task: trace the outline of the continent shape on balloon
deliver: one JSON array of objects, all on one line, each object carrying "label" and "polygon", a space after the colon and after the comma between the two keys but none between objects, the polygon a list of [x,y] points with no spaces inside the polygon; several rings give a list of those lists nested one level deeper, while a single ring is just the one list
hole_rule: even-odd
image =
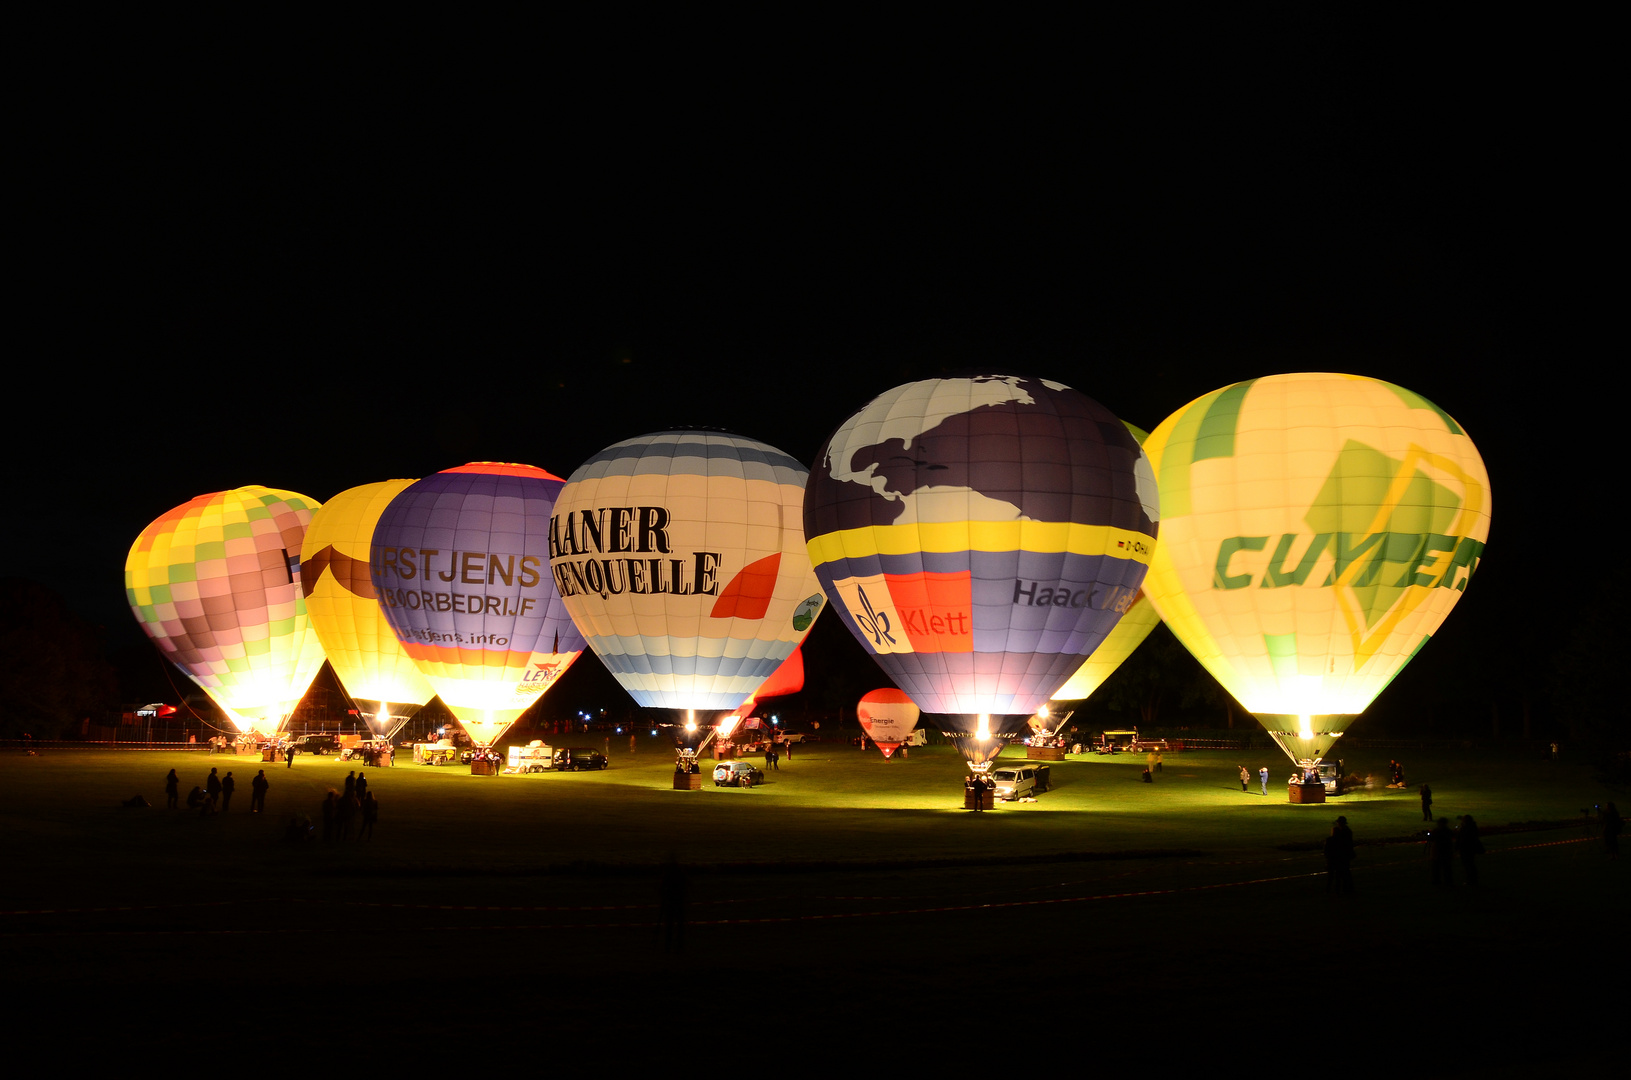
[{"label": "continent shape on balloon", "polygon": [[125,567],[126,597],[139,624],[163,654],[206,691],[240,731],[275,732],[297,706],[325,659],[301,593],[300,554],[304,534],[319,503],[298,493],[251,485],[199,496],[167,512],[144,529],[129,550]]},{"label": "continent shape on balloon", "polygon": [[863,648],[927,713],[990,715],[989,727],[970,730],[964,752],[978,765],[995,758],[997,750],[974,742],[1010,739],[1113,629],[1133,603],[1151,557],[1160,516],[1154,475],[1134,436],[1109,410],[1060,382],[1016,376],[991,375],[915,382],[886,391],[840,425],[816,456],[804,509],[811,559],[836,612]]},{"label": "continent shape on balloon", "polygon": [[583,641],[566,612],[548,569],[550,517],[564,481],[542,469],[524,464],[477,462],[433,474],[404,488],[382,512],[372,538],[370,578],[385,615],[402,646],[475,743],[489,747],[519,715],[538,700],[582,653]]},{"label": "continent shape on balloon", "polygon": [[599,452],[574,471],[562,493],[551,525],[550,570],[585,641],[640,706],[685,709],[735,709],[766,682],[804,639],[825,604],[804,542],[802,510],[807,469],[780,450],[744,436],[709,430],[671,430],[623,440]]},{"label": "continent shape on balloon", "polygon": [[1293,761],[1317,761],[1433,634],[1465,590],[1481,559],[1490,524],[1490,484],[1484,464],[1467,433],[1449,414],[1418,394],[1382,380],[1334,373],[1301,373],[1246,380],[1201,396],[1163,421],[1145,442],[1161,486],[1162,536],[1144,590],[1174,634],[1233,696],[1261,721]]}]

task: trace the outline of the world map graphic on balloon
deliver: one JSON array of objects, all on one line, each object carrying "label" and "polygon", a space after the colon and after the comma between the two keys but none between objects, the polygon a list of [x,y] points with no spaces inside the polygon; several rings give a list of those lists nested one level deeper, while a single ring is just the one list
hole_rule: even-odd
[{"label": "world map graphic on balloon", "polygon": [[806,535],[822,585],[851,632],[927,713],[1029,713],[1058,688],[1131,606],[1151,555],[1159,513],[1154,475],[1134,436],[1109,410],[1066,386],[1045,380],[996,375],[909,383],[876,398],[835,432],[815,461],[806,495]]}]

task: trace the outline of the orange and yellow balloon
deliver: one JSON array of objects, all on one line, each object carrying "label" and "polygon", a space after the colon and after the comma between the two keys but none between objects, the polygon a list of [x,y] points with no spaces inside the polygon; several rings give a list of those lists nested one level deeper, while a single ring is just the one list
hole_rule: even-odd
[{"label": "orange and yellow balloon", "polygon": [[1490,526],[1491,490],[1484,464],[1467,433],[1449,414],[1420,395],[1385,381],[1343,374],[1311,373],[1273,376],[1233,384],[1190,402],[1158,426],[1145,445],[1158,479],[1164,521],[1144,590],[1174,634],[1244,707],[1255,714],[1293,761],[1317,760],[1432,636],[1468,585],[1480,561]]},{"label": "orange and yellow balloon", "polygon": [[276,731],[302,698],[325,658],[317,637],[311,630],[300,581],[300,547],[317,502],[297,493],[253,485],[198,497],[166,513],[143,530],[128,553],[125,569],[126,597],[139,623],[161,652],[206,691],[241,731]]},{"label": "orange and yellow balloon", "polygon": [[336,675],[377,734],[389,735],[395,724],[410,717],[436,694],[385,618],[369,573],[373,529],[392,499],[415,481],[399,479],[353,487],[334,496],[316,511],[306,532],[301,554],[301,585],[313,628]]}]

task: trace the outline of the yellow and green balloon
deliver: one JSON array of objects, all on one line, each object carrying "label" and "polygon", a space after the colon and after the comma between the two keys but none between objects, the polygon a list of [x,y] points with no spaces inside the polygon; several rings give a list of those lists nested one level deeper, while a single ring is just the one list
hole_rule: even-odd
[{"label": "yellow and green balloon", "polygon": [[1490,525],[1490,484],[1484,464],[1467,433],[1447,412],[1418,394],[1382,380],[1339,374],[1305,372],[1234,383],[1195,400],[1164,420],[1144,443],[1159,483],[1163,527],[1143,589],[1173,633],[1240,703],[1254,714],[1293,760],[1318,760],[1431,637],[1466,588],[1479,564]]}]

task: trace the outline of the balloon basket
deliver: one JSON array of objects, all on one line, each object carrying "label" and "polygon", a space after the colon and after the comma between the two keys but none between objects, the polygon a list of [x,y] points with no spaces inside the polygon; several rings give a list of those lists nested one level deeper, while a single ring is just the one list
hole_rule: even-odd
[{"label": "balloon basket", "polygon": [[1296,783],[1288,785],[1289,802],[1295,804],[1313,804],[1326,802],[1326,791],[1323,783],[1307,784]]},{"label": "balloon basket", "polygon": [[261,751],[261,760],[265,762],[277,762],[286,760],[286,755],[283,750],[273,747],[267,747]]},{"label": "balloon basket", "polygon": [[[991,811],[994,807],[994,789],[987,787],[979,789],[964,788],[964,810],[982,809]],[[978,806],[976,800],[984,804]]]},{"label": "balloon basket", "polygon": [[498,761],[492,760],[475,760],[470,763],[470,769],[471,775],[492,776],[498,775],[500,766]]},{"label": "balloon basket", "polygon": [[1027,750],[1027,760],[1053,761],[1064,761],[1066,757],[1066,748],[1062,747],[1030,746]]},{"label": "balloon basket", "polygon": [[674,772],[673,786],[674,790],[701,790],[702,784],[702,776],[701,772],[688,773]]}]

